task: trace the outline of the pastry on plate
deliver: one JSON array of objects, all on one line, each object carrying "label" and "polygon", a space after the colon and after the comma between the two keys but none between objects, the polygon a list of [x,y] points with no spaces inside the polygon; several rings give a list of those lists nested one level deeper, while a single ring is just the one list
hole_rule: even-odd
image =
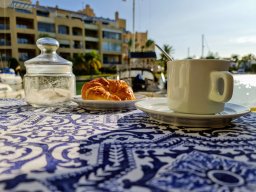
[{"label": "pastry on plate", "polygon": [[86,100],[108,100],[117,101],[130,100],[134,100],[136,99],[132,89],[125,81],[121,80],[113,80],[102,78],[99,78],[92,80],[89,82],[84,83],[82,87],[81,94],[83,99]]}]

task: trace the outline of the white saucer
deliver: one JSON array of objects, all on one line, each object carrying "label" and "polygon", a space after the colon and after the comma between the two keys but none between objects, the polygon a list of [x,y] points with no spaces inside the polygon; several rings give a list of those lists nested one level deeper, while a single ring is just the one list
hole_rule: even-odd
[{"label": "white saucer", "polygon": [[73,101],[77,103],[78,105],[87,109],[94,110],[112,110],[131,109],[135,109],[135,103],[139,101],[141,101],[147,97],[143,95],[141,95],[135,94],[136,100],[119,101],[115,101],[97,100],[83,100],[80,95],[75,96],[72,100]]},{"label": "white saucer", "polygon": [[250,112],[249,108],[239,105],[230,103],[226,103],[223,111],[217,114],[209,115],[200,115],[192,114],[178,113],[173,111],[168,108],[167,102],[167,98],[151,98],[153,99],[148,99],[144,101],[137,102],[135,105],[137,108],[147,113],[149,116],[158,121],[176,126],[195,127],[202,127],[217,128],[224,127],[229,124],[232,120]]}]

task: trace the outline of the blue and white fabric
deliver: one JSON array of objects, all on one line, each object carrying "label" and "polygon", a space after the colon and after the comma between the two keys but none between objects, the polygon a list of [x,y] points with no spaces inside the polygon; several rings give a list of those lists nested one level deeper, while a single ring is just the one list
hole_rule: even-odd
[{"label": "blue and white fabric", "polygon": [[74,104],[62,107],[40,108],[34,108],[22,100],[9,99],[0,101],[0,191],[65,191],[70,192],[75,191],[79,192],[86,191],[106,192],[111,191],[115,192],[184,191],[214,192],[218,191],[227,192],[252,192],[256,190],[256,113],[250,113],[233,121],[230,126],[219,129],[178,127],[163,124],[151,119],[143,112],[139,110],[107,111],[89,111]]}]

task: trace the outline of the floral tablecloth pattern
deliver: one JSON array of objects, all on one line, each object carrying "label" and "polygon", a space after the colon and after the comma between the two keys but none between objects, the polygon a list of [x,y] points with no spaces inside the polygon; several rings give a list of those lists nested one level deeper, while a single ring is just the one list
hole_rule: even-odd
[{"label": "floral tablecloth pattern", "polygon": [[143,112],[139,110],[104,111],[90,111],[73,104],[60,107],[40,108],[34,108],[22,100],[10,99],[1,99],[0,104],[0,191],[87,191],[142,192],[155,191],[159,192],[168,191],[240,191],[256,191],[256,113],[250,113],[235,120],[227,127],[219,129],[199,128],[177,127],[165,124],[161,124],[150,118]]}]

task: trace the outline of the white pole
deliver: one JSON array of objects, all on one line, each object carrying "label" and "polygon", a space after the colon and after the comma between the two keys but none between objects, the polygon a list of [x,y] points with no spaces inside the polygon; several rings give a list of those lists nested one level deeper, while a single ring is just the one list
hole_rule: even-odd
[{"label": "white pole", "polygon": [[133,28],[132,43],[132,51],[135,52],[135,0],[133,0]]},{"label": "white pole", "polygon": [[202,54],[201,56],[203,59],[204,55],[204,34],[202,34]]}]

